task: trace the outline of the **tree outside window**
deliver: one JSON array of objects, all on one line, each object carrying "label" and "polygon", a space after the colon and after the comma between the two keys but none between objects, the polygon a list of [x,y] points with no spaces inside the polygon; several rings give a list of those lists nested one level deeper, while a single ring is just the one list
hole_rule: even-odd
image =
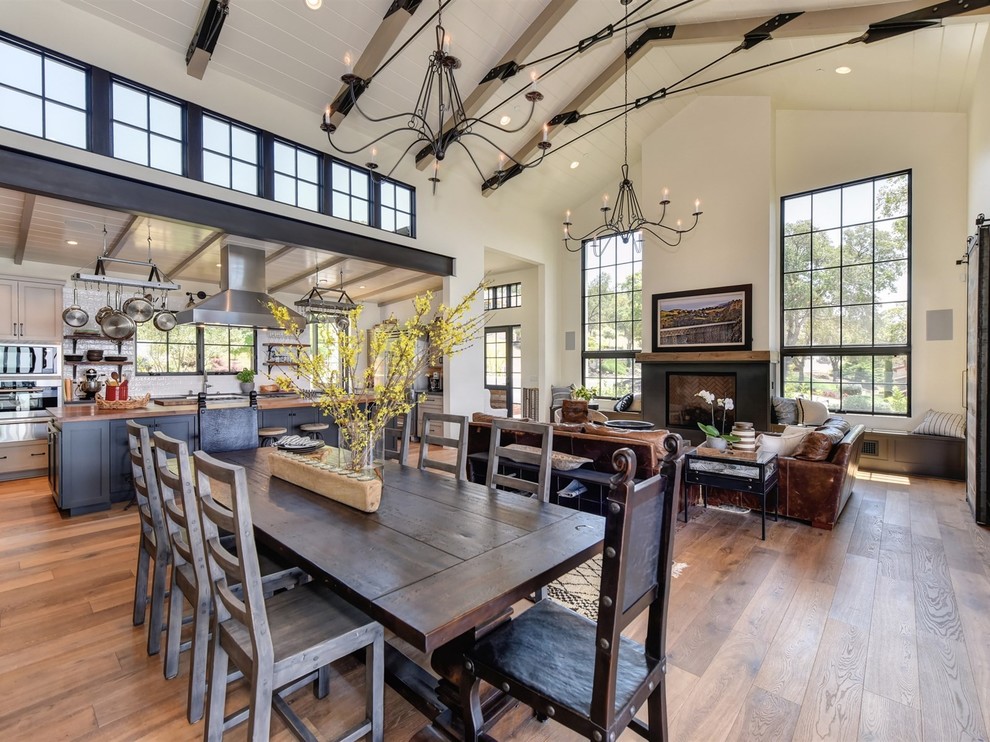
[{"label": "tree outside window", "polygon": [[909,414],[911,185],[911,172],[902,172],[782,198],[782,303],[783,389],[785,396],[803,395],[820,398],[833,410],[859,413]]},{"label": "tree outside window", "polygon": [[598,396],[605,398],[618,398],[628,393],[640,391],[640,367],[634,357],[640,352],[642,331],[642,234],[637,233],[585,243],[583,251],[583,297],[584,311],[583,382],[586,387],[599,389]]}]

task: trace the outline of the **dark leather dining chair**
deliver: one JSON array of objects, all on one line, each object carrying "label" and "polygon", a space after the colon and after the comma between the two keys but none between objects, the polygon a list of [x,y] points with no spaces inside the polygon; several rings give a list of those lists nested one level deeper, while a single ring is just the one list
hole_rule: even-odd
[{"label": "dark leather dining chair", "polygon": [[[663,441],[667,455],[657,476],[635,484],[636,458],[630,449],[619,449],[612,459],[617,471],[607,501],[598,623],[550,600],[541,600],[518,617],[495,628],[465,653],[460,692],[464,715],[464,740],[475,741],[484,730],[479,691],[482,680],[532,707],[538,714],[552,719],[588,739],[603,742],[615,740],[627,726],[651,742],[667,739],[666,670],[665,643],[673,547],[674,457],[679,436],[670,436]],[[644,611],[649,610],[645,645],[622,636],[622,631]],[[646,704],[649,725],[635,718],[635,712]]]}]

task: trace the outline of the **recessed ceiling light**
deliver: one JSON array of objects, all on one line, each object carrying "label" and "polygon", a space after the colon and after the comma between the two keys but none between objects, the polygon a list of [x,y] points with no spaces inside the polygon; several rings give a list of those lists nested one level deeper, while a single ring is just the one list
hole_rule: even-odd
[{"label": "recessed ceiling light", "polygon": [[318,10],[322,5],[322,0],[305,0],[305,3],[308,8],[312,10]]},{"label": "recessed ceiling light", "polygon": [[222,264],[221,263],[218,263],[214,265],[219,268],[220,267],[222,267]]},{"label": "recessed ceiling light", "polygon": [[575,160],[570,163],[570,167],[571,169],[575,169],[580,166],[580,162]]},{"label": "recessed ceiling light", "polygon": [[367,287],[364,285],[359,285],[358,289],[364,289]]},{"label": "recessed ceiling light", "polygon": [[68,240],[67,239],[66,244],[72,246],[78,245],[78,242],[75,240]]},{"label": "recessed ceiling light", "polygon": [[500,125],[504,127],[505,126],[509,125],[511,122],[511,117],[508,115],[503,115],[500,119]]},{"label": "recessed ceiling light", "polygon": [[837,74],[844,75],[848,74],[853,70],[847,66],[840,66],[834,69]]}]

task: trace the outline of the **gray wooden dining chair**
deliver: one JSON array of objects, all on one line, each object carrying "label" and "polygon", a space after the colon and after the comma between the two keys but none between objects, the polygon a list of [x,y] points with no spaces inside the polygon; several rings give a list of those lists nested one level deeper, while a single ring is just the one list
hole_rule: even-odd
[{"label": "gray wooden dining chair", "polygon": [[[517,420],[512,418],[494,418],[492,422],[486,485],[490,489],[502,489],[525,492],[545,502],[549,502],[549,493],[553,428],[547,424]],[[521,470],[515,470],[516,477],[502,470],[503,459],[537,467],[537,477],[535,481],[524,478]],[[531,443],[519,444],[519,440],[526,440]]]},{"label": "gray wooden dining chair", "polygon": [[[324,586],[312,582],[274,595],[265,600],[248,496],[247,477],[243,467],[226,464],[201,451],[195,453],[197,503],[203,526],[214,611],[205,737],[209,740],[220,740],[224,727],[228,664],[232,662],[251,683],[247,734],[251,740],[268,740],[272,707],[301,740],[315,739],[282,696],[298,688],[300,683],[317,678],[319,671],[330,663],[364,648],[366,669],[365,718],[341,738],[353,741],[368,733],[375,742],[383,740],[384,654],[384,628]],[[225,530],[235,534],[236,554],[226,547],[218,535]],[[217,502],[212,494],[215,488],[230,493],[230,510]],[[241,591],[232,590],[234,584],[241,584]]]},{"label": "gray wooden dining chair", "polygon": [[384,446],[384,459],[389,460],[396,460],[403,465],[407,465],[410,446],[412,416],[411,409],[408,413],[394,417],[390,420],[383,430]]},{"label": "gray wooden dining chair", "polygon": [[[420,436],[420,444],[418,468],[422,470],[433,469],[453,474],[458,480],[467,481],[466,465],[467,459],[468,426],[469,422],[467,416],[428,412],[422,415],[423,430]],[[430,446],[436,446],[447,450],[452,449],[456,451],[454,463],[431,456]],[[431,433],[431,425],[435,422],[455,427],[454,437],[447,437],[443,429],[439,435]]]},{"label": "gray wooden dining chair", "polygon": [[[154,436],[155,473],[172,552],[172,567],[167,620],[164,671],[166,679],[177,677],[180,651],[191,650],[187,718],[191,724],[203,717],[207,684],[207,655],[212,599],[206,553],[194,487],[193,467],[185,442],[156,432]],[[287,589],[309,581],[310,577],[299,568],[286,569],[264,557],[259,557],[265,595],[272,595],[276,590]],[[189,642],[181,642],[182,626],[190,621],[192,625],[192,636]],[[232,550],[236,549],[233,533],[221,537],[225,545]],[[184,602],[191,606],[192,611],[187,620],[184,616]]]},{"label": "gray wooden dining chair", "polygon": [[[161,648],[165,601],[167,596],[167,579],[171,550],[154,471],[148,427],[129,419],[126,423],[128,443],[128,453],[139,516],[140,531],[137,560],[133,609],[133,623],[136,627],[145,623],[149,603],[147,650],[149,655],[158,654]],[[151,585],[149,594],[149,575]]]},{"label": "gray wooden dining chair", "polygon": [[[478,691],[483,680],[582,736],[585,740],[614,741],[627,726],[651,742],[667,740],[666,668],[665,647],[673,549],[675,468],[673,462],[679,435],[664,440],[666,457],[657,476],[635,484],[636,458],[630,449],[619,449],[612,458],[617,474],[608,493],[597,622],[547,599],[489,632],[464,653],[460,688],[465,740],[477,741],[485,728]],[[644,611],[648,611],[646,640],[643,646],[621,634]],[[635,718],[635,712],[646,704],[648,725]]]}]

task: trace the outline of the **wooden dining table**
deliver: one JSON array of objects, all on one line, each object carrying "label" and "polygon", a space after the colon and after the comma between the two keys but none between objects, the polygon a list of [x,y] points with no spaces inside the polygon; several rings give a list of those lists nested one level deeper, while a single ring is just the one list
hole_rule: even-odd
[{"label": "wooden dining table", "polygon": [[[376,513],[363,513],[269,474],[268,459],[273,449],[261,448],[212,455],[246,468],[257,541],[325,583],[417,650],[431,655],[431,665],[439,679],[409,659],[392,644],[387,650],[387,681],[448,737],[459,738],[460,713],[457,692],[462,648],[489,627],[508,619],[513,605],[602,551],[604,518],[508,492],[490,492],[485,486],[390,462],[386,463],[381,504]],[[495,692],[485,699],[486,721],[493,722],[508,706],[508,700]]]}]

